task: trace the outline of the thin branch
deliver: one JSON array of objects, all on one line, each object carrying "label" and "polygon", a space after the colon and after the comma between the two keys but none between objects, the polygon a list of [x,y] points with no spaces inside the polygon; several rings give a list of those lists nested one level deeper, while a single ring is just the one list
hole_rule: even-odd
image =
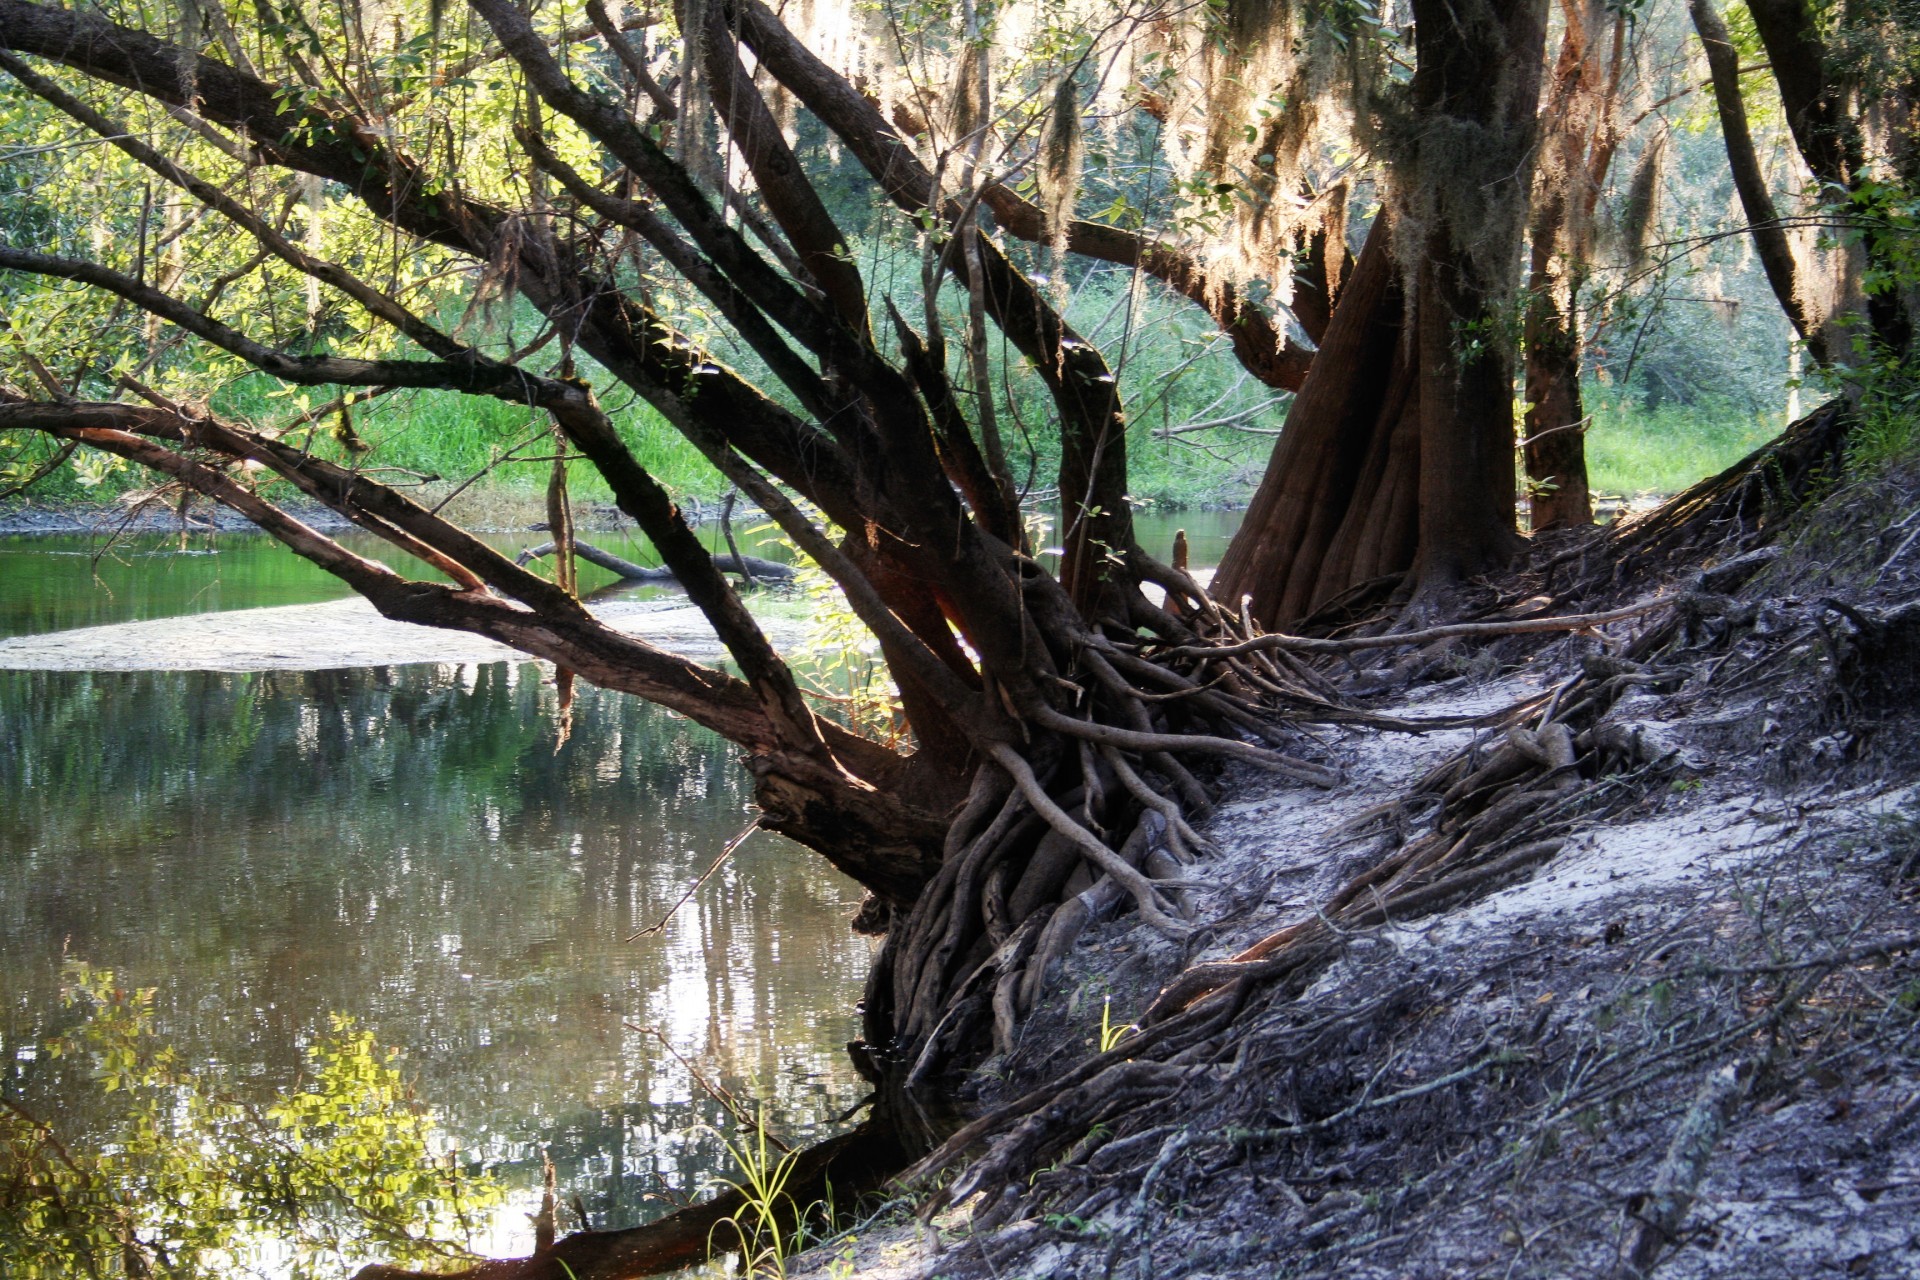
[{"label": "thin branch", "polygon": [[643,937],[656,935],[664,929],[681,907],[691,900],[703,885],[752,834],[760,828],[758,818],[751,821],[726,843],[712,862],[672,906],[653,924],[630,933],[625,940],[630,943]]}]

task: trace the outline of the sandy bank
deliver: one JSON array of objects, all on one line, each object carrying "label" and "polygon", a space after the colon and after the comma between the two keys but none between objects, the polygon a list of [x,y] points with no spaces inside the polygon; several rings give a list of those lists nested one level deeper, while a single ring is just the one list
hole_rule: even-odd
[{"label": "sandy bank", "polygon": [[[527,660],[515,650],[473,635],[384,619],[362,598],[325,603],[230,611],[86,628],[0,640],[0,670],[307,670],[429,662],[486,662]],[[698,609],[678,600],[614,601],[593,607],[596,615],[620,630],[675,653],[701,661],[721,660],[726,652]],[[788,647],[800,640],[805,624],[785,619],[762,619],[762,626],[777,646]]]}]

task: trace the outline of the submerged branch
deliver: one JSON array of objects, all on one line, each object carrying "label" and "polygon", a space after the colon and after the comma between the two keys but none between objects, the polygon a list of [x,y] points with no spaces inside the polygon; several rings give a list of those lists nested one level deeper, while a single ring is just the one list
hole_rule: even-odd
[{"label": "submerged branch", "polygon": [[[672,568],[640,566],[577,538],[570,541],[577,557],[631,580],[646,582],[664,582],[677,580]],[[749,579],[791,580],[795,573],[791,565],[756,557],[730,554],[714,557],[714,566],[723,573],[737,573]],[[554,553],[557,544],[550,541],[523,549],[515,558],[515,563],[522,565]]]}]

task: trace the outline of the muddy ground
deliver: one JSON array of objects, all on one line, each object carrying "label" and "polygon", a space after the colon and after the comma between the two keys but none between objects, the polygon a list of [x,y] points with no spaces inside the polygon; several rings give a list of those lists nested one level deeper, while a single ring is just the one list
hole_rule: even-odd
[{"label": "muddy ground", "polygon": [[[1909,474],[1832,494],[1816,516],[1731,571],[1647,584],[1672,596],[1675,610],[1540,644],[1451,649],[1409,687],[1373,699],[1401,716],[1469,715],[1517,705],[1599,671],[1622,682],[1594,730],[1648,748],[1605,776],[1582,777],[1581,804],[1549,859],[1441,909],[1344,931],[1326,959],[1244,996],[1237,1015],[1181,1053],[1099,1051],[1103,1028],[1124,1027],[1188,964],[1232,956],[1256,940],[1320,914],[1334,891],[1431,828],[1440,804],[1417,783],[1450,755],[1498,750],[1502,727],[1337,736],[1347,782],[1330,794],[1236,774],[1207,831],[1220,853],[1195,869],[1199,932],[1180,944],[1123,918],[1088,933],[1014,1043],[967,1082],[970,1104],[1002,1121],[931,1181],[791,1265],[788,1274],[897,1280],[1065,1280],[1083,1277],[1716,1277],[1920,1277],[1920,643],[1920,484]],[[1405,683],[1408,663],[1349,672],[1356,688]],[[1649,627],[1670,636],[1647,662],[1621,663]]]}]

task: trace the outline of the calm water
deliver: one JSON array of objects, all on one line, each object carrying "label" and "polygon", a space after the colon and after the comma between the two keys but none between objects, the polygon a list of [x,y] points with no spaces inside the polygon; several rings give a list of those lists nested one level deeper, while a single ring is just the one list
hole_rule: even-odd
[{"label": "calm water", "polygon": [[[0,539],[0,638],[194,613],[327,601],[352,594],[338,579],[258,534],[146,534],[111,539],[90,535],[43,535]],[[372,535],[355,532],[336,536],[341,545],[413,576],[433,575]],[[626,533],[590,533],[587,541],[640,564],[660,563],[645,541]],[[509,555],[548,539],[543,532],[488,535],[486,540]],[[614,574],[581,561],[578,568],[583,592],[618,582]],[[779,559],[781,551],[772,545],[749,545],[743,540],[742,551]],[[716,530],[711,539],[724,550]]]},{"label": "calm water", "polygon": [[[115,969],[124,986],[156,986],[162,1037],[267,1095],[296,1075],[306,1041],[336,1012],[347,1012],[405,1054],[405,1069],[465,1151],[482,1154],[527,1193],[499,1217],[498,1248],[523,1252],[540,1148],[550,1146],[563,1179],[600,1224],[644,1220],[663,1208],[649,1193],[698,1187],[721,1166],[719,1109],[643,1027],[653,1027],[702,1072],[743,1096],[770,1099],[777,1132],[800,1138],[819,1131],[866,1092],[844,1055],[870,945],[846,927],[861,892],[814,857],[774,835],[756,834],[658,936],[624,941],[662,915],[752,816],[745,776],[717,738],[638,700],[581,688],[568,741],[557,746],[553,689],[537,663],[284,673],[0,673],[0,1089],[40,1113],[84,1124],[73,1109],[87,1094],[34,1048],[67,1024],[58,989],[63,954]],[[163,554],[175,540],[144,537],[94,564],[91,538],[0,541],[0,634],[337,597],[328,578],[260,538],[228,535],[199,554]]]},{"label": "calm water", "polygon": [[[638,1221],[662,1211],[650,1192],[697,1187],[720,1167],[721,1112],[643,1026],[737,1094],[770,1100],[777,1130],[798,1139],[822,1132],[866,1092],[844,1055],[870,945],[846,927],[861,892],[814,857],[771,834],[756,834],[657,937],[624,939],[656,921],[753,815],[744,775],[724,742],[643,702],[582,687],[567,742],[558,743],[553,689],[538,663],[283,673],[0,673],[0,1090],[51,1116],[67,1114],[78,1092],[34,1047],[65,1026],[58,989],[63,954],[115,969],[125,986],[157,986],[159,1030],[184,1052],[267,1094],[294,1078],[306,1040],[335,1012],[349,1013],[405,1054],[407,1069],[465,1151],[482,1153],[524,1192],[501,1218],[493,1247],[524,1253],[540,1148],[551,1147],[564,1184],[602,1225]],[[134,538],[104,554],[94,538],[0,539],[0,635],[339,597],[335,581],[260,537]],[[1142,539],[1165,556],[1176,525],[1190,529],[1196,563],[1212,562],[1237,516],[1201,516],[1149,522]],[[648,560],[629,539],[595,534],[611,551]],[[541,535],[500,539],[511,550]]]},{"label": "calm water", "polygon": [[[337,579],[262,536],[250,534],[138,534],[112,540],[92,535],[48,535],[0,539],[0,638],[186,614],[333,600],[351,593]],[[1174,529],[1188,530],[1194,565],[1216,564],[1241,517],[1240,511],[1136,515],[1139,540],[1155,557],[1170,559]],[[347,548],[419,576],[425,571],[370,534],[350,533],[337,536]],[[587,540],[622,557],[650,566],[660,562],[647,543],[631,533],[593,532]],[[547,539],[544,533],[487,535],[487,542],[510,554]],[[614,574],[584,562],[578,564],[583,592],[616,583]],[[777,543],[740,539],[744,553],[786,559]],[[717,528],[703,530],[710,543],[724,551]]]}]

